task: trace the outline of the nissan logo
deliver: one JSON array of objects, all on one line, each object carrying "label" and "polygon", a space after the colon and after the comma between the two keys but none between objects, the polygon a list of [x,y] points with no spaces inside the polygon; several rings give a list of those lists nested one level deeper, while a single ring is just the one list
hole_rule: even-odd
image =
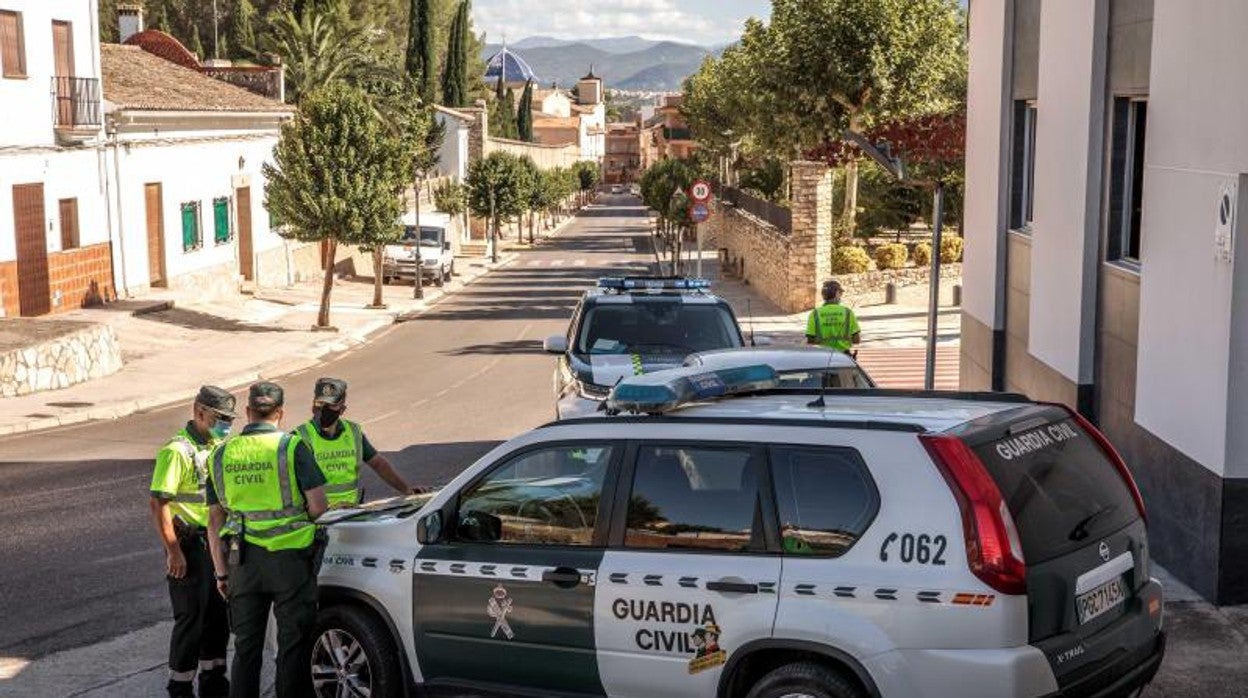
[{"label": "nissan logo", "polygon": [[1099,554],[1103,561],[1108,562],[1110,559],[1111,553],[1110,548],[1106,542],[1101,542],[1099,546]]}]

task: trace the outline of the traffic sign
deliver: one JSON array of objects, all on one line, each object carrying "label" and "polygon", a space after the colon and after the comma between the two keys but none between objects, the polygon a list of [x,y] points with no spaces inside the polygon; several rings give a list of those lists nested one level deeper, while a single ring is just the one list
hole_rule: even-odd
[{"label": "traffic sign", "polygon": [[712,196],[712,188],[709,182],[702,180],[696,180],[690,188],[690,198],[694,201],[700,203],[704,203],[710,200]]},{"label": "traffic sign", "polygon": [[693,203],[690,209],[690,217],[693,222],[699,224],[704,222],[710,218],[710,210],[708,205],[703,202]]}]

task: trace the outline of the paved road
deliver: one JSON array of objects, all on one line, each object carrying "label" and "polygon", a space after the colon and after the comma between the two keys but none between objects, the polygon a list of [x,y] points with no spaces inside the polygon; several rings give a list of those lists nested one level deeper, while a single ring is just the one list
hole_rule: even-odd
[{"label": "paved road", "polygon": [[[350,382],[349,416],[362,423],[371,440],[415,483],[444,483],[493,445],[552,418],[552,360],[540,350],[543,337],[563,332],[578,294],[600,275],[648,270],[651,260],[642,212],[623,197],[606,197],[603,206],[592,208],[552,243],[522,254],[518,260],[442,302],[420,320],[397,326],[367,346],[332,360],[327,366],[281,380],[287,390],[288,426],[306,417],[316,376],[334,375]],[[149,522],[146,493],[155,449],[188,418],[189,406],[176,406],[112,422],[83,425],[0,441],[0,619],[0,658],[33,658],[59,650],[98,642],[167,619],[169,611],[161,551]],[[386,496],[385,486],[368,471],[365,476],[366,495]],[[247,332],[239,332],[239,347],[246,347]]]}]

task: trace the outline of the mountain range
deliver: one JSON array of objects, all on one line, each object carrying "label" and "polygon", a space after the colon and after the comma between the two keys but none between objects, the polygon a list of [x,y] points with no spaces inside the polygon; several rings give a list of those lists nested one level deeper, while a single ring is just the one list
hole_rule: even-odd
[{"label": "mountain range", "polygon": [[[609,89],[667,91],[679,90],[684,79],[696,71],[706,57],[721,54],[722,48],[711,48],[668,41],[656,41],[634,36],[602,39],[568,40],[538,36],[507,44],[508,48],[523,58],[531,67],[543,86],[555,83],[563,87],[571,87],[592,68]],[[489,44],[483,48],[483,57],[487,60],[502,48],[499,44]]]}]

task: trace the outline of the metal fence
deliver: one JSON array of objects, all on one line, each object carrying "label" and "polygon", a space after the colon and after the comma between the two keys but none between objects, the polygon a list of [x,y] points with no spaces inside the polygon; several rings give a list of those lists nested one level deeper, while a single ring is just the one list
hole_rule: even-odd
[{"label": "metal fence", "polygon": [[792,233],[792,213],[790,209],[762,199],[732,187],[722,187],[720,192],[721,200],[770,224],[786,234]]}]

